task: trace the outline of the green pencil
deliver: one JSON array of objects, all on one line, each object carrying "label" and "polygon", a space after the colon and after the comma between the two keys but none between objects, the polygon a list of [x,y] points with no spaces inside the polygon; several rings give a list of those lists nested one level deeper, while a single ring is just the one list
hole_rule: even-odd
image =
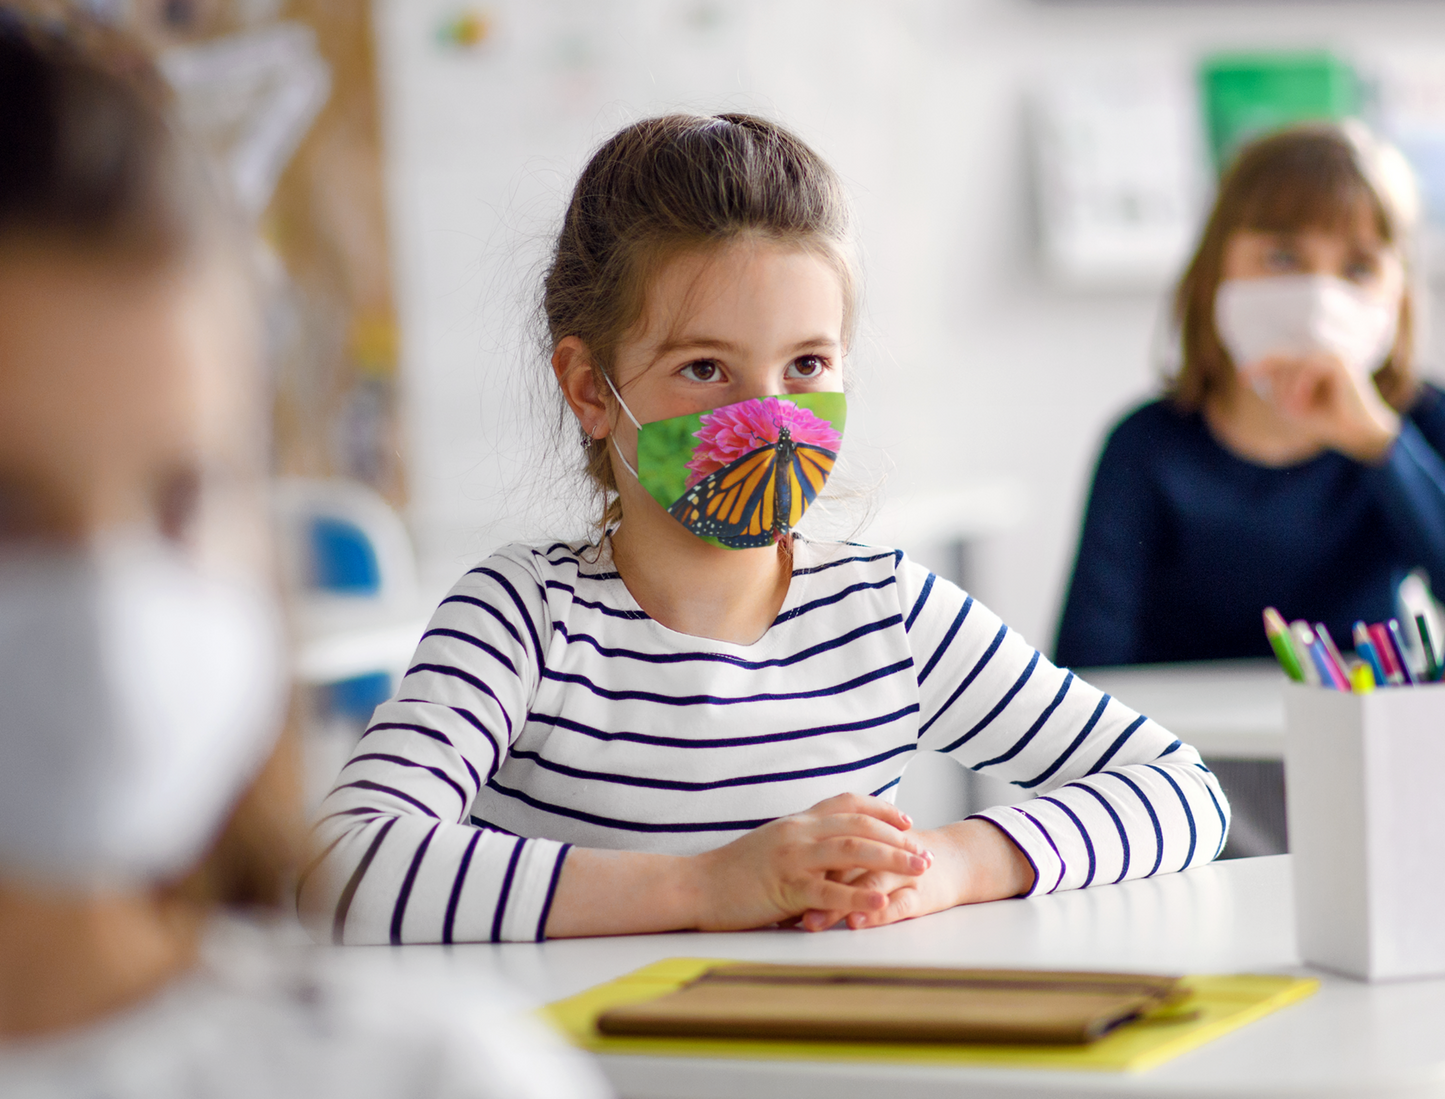
[{"label": "green pencil", "polygon": [[1263,613],[1264,629],[1279,662],[1288,677],[1297,682],[1304,682],[1306,678],[1302,669],[1287,624],[1275,607],[1266,607]]},{"label": "green pencil", "polygon": [[1416,614],[1415,621],[1426,662],[1426,682],[1434,682],[1441,678],[1441,667],[1437,660],[1433,640],[1424,614]]}]

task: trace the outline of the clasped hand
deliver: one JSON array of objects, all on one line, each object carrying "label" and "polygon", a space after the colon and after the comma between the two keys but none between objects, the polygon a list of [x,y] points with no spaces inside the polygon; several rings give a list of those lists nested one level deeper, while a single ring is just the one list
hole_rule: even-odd
[{"label": "clasped hand", "polygon": [[815,911],[846,914],[883,912],[900,883],[917,879],[934,863],[934,855],[912,830],[910,817],[886,801],[865,795],[845,794],[827,799],[807,811],[774,820],[720,848],[694,856],[693,860],[705,899],[699,921],[700,930],[743,930],[796,919]]}]

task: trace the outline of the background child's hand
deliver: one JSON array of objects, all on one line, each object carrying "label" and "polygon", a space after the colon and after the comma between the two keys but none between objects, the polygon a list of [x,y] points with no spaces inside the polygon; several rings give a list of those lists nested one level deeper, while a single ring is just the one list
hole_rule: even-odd
[{"label": "background child's hand", "polygon": [[1034,870],[1020,849],[999,829],[984,820],[967,820],[935,830],[915,834],[936,853],[930,867],[922,874],[905,876],[885,871],[857,871],[840,873],[840,879],[858,889],[873,889],[887,894],[886,904],[872,908],[810,910],[799,923],[808,931],[824,930],[844,920],[851,930],[879,926],[964,904],[1015,896],[1028,891],[1033,886]]},{"label": "background child's hand", "polygon": [[1317,443],[1363,462],[1378,461],[1388,450],[1399,433],[1399,415],[1383,400],[1372,380],[1350,370],[1333,355],[1322,354],[1300,358],[1271,357],[1242,370],[1242,379],[1287,417],[1297,422]]},{"label": "background child's hand", "polygon": [[827,799],[807,811],[770,822],[723,847],[696,856],[692,859],[700,902],[698,927],[702,930],[737,930],[759,927],[798,916],[812,909],[873,913],[884,910],[890,904],[887,890],[865,878],[872,873],[894,890],[924,874],[934,858],[911,828],[911,820],[892,804],[866,795],[846,794]]}]

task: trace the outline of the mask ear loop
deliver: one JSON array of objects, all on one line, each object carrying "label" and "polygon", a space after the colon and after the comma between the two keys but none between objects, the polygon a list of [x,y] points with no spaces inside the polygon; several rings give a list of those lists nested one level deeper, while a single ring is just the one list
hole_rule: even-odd
[{"label": "mask ear loop", "polygon": [[[640,433],[642,426],[631,412],[626,403],[621,397],[616,387],[610,378],[604,373],[604,380],[625,413]],[[614,435],[610,433],[608,437],[612,444],[612,449],[629,473],[640,482],[640,478],[637,472],[622,453],[620,449],[616,444]]]}]

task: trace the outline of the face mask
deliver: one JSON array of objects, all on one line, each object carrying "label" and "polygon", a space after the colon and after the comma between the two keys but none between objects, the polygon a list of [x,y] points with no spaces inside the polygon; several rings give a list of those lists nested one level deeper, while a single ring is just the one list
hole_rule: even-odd
[{"label": "face mask", "polygon": [[1329,276],[1291,275],[1252,279],[1235,279],[1222,281],[1215,298],[1215,327],[1236,368],[1247,368],[1270,356],[1299,357],[1322,352],[1334,355],[1352,372],[1367,379],[1384,364],[1395,343],[1399,311],[1399,298],[1383,300],[1344,280]]},{"label": "face mask", "polygon": [[198,859],[275,741],[283,694],[279,617],[269,597],[256,590],[203,575],[171,549],[151,541],[122,540],[83,550],[0,552],[0,872],[74,887],[126,886],[164,880],[187,870]]},{"label": "face mask", "polygon": [[754,398],[701,412],[640,425],[608,378],[615,397],[638,431],[638,461],[635,469],[613,441],[613,449],[627,470],[663,508],[695,535],[730,549],[765,547],[788,535],[820,492],[835,463],[846,420],[846,399],[841,392],[823,392]]}]

